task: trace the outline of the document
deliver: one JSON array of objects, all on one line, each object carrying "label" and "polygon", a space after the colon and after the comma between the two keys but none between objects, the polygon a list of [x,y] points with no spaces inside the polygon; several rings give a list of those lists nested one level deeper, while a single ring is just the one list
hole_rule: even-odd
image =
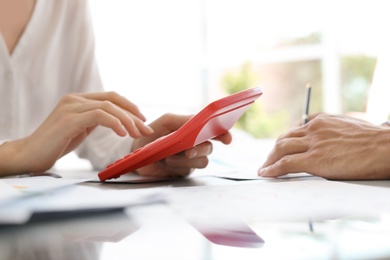
[{"label": "document", "polygon": [[181,215],[191,223],[206,223],[210,225],[229,225],[237,219],[244,219],[248,221],[306,221],[310,219],[319,221],[349,217],[366,218],[376,218],[390,214],[390,192],[389,188],[370,186],[318,179],[303,179],[297,178],[276,182],[264,182],[254,181],[230,185],[186,187],[172,189],[167,197],[171,207],[174,211]]},{"label": "document", "polygon": [[27,207],[23,204],[34,198],[56,190],[62,188],[78,183],[84,182],[84,179],[68,179],[56,178],[45,176],[38,177],[8,178],[0,179],[0,224],[10,223],[8,224],[22,223],[26,222],[30,217],[33,212],[30,207]]},{"label": "document", "polygon": [[1,195],[4,197],[3,202],[0,206],[0,224],[22,224],[29,221],[33,214],[46,214],[51,213],[58,217],[62,214],[68,216],[72,213],[78,214],[90,211],[98,212],[138,205],[161,202],[164,197],[158,196],[160,189],[130,190],[122,190],[102,189],[98,187],[93,187],[73,184],[85,182],[85,179],[68,179],[48,177],[30,177],[28,178],[3,179],[3,186],[8,188],[8,195]]},{"label": "document", "polygon": [[21,196],[20,192],[14,187],[13,186],[8,184],[1,180],[0,181],[0,204],[1,204],[8,201],[13,199],[18,198]]},{"label": "document", "polygon": [[55,178],[47,176],[38,176],[36,177],[12,178],[2,179],[2,183],[3,182],[17,191],[23,196],[34,195],[44,193],[48,191],[53,190],[75,184],[85,182],[89,179],[73,179]]},{"label": "document", "polygon": [[[265,179],[257,175],[258,170],[267,158],[275,143],[275,139],[256,139],[249,135],[240,131],[233,131],[233,140],[231,144],[227,145],[215,142],[213,148],[213,152],[209,157],[209,165],[203,169],[196,169],[192,175],[193,176],[211,176],[236,180],[257,180]],[[308,174],[302,174],[296,175],[289,175],[284,178],[308,176]]]}]

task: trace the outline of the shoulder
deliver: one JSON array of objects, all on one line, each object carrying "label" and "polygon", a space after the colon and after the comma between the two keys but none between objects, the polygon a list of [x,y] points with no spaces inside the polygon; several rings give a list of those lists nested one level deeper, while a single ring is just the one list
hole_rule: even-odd
[{"label": "shoulder", "polygon": [[44,14],[45,18],[41,17],[46,21],[43,22],[48,31],[55,31],[55,35],[61,35],[67,37],[78,37],[83,36],[83,32],[89,32],[91,25],[91,18],[88,0],[36,0],[41,1],[40,6],[44,8],[41,13]]},{"label": "shoulder", "polygon": [[52,17],[65,19],[66,18],[74,20],[80,17],[84,17],[89,14],[89,0],[54,0],[56,1],[48,0],[37,0],[39,5],[43,6],[44,10],[47,15]]}]

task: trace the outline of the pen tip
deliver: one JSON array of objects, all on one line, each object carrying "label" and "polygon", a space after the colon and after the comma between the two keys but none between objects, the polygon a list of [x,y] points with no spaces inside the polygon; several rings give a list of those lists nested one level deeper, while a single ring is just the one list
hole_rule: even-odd
[{"label": "pen tip", "polygon": [[306,88],[311,88],[312,84],[311,83],[307,83],[306,86]]}]

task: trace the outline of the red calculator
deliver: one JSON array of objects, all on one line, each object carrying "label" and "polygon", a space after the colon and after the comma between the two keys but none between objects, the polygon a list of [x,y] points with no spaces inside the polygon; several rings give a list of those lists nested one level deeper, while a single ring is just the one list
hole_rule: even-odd
[{"label": "red calculator", "polygon": [[161,137],[146,145],[138,149],[109,165],[98,174],[100,181],[104,182],[108,179],[117,178],[126,173],[132,172],[139,168],[191,148],[201,143],[228,132],[242,115],[255,100],[263,94],[262,89],[255,87],[235,93],[215,101],[209,104],[179,128],[175,131],[165,136]]}]

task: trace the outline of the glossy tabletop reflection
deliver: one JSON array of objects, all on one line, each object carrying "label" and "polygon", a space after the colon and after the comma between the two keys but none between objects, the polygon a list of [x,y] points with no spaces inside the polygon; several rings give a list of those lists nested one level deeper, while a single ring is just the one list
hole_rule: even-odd
[{"label": "glossy tabletop reflection", "polygon": [[[34,216],[29,223],[22,225],[4,225],[0,227],[0,259],[12,260],[19,259],[95,259],[104,260],[115,259],[250,259],[390,259],[390,217],[384,215],[377,218],[355,218],[347,217],[309,221],[268,221],[252,219],[228,225],[203,222],[191,222],[179,215],[163,202],[150,205],[140,205],[110,212],[85,214],[80,216],[60,217],[50,220],[43,215]],[[184,186],[184,181],[176,183]]]}]

